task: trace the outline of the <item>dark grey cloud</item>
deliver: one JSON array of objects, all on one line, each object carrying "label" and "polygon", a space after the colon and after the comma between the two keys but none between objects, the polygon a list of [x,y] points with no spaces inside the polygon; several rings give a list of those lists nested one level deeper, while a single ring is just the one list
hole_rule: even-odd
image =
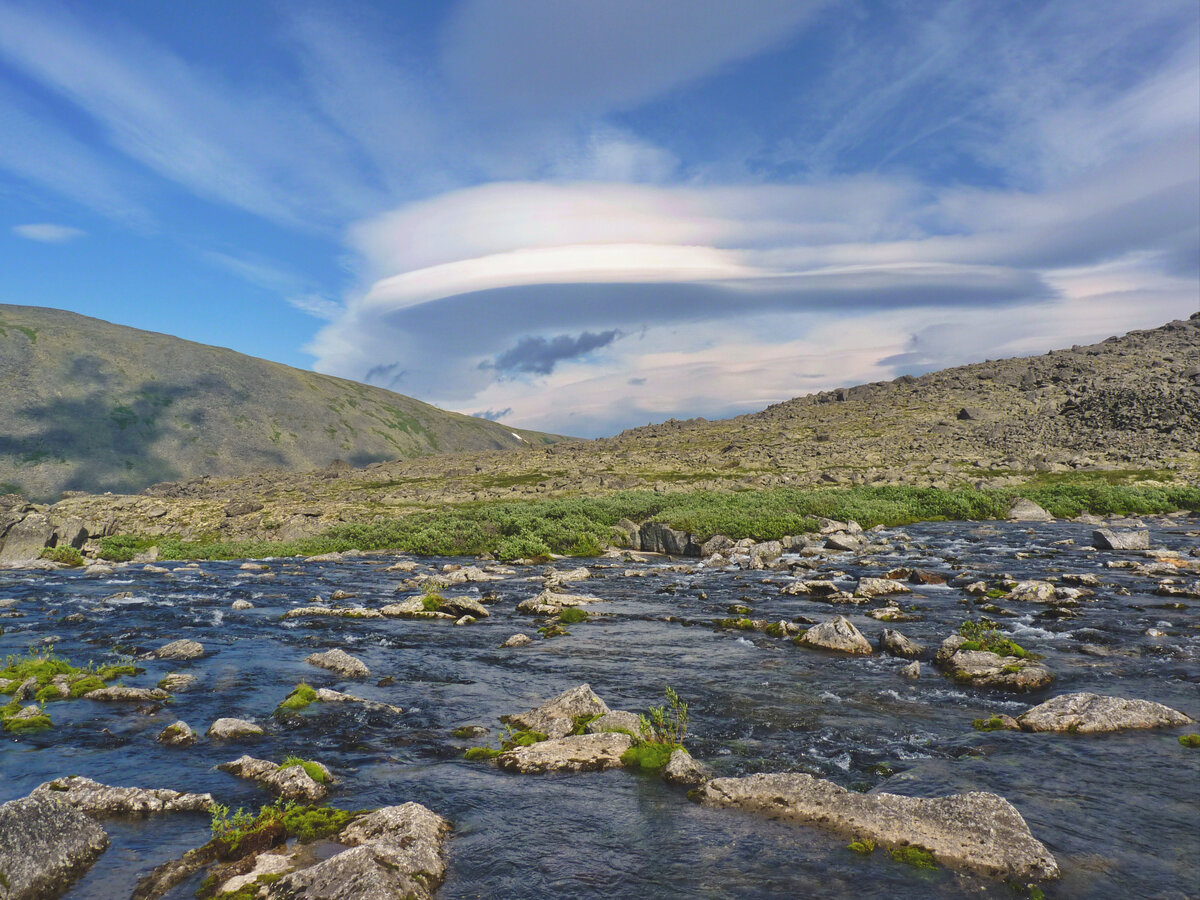
[{"label": "dark grey cloud", "polygon": [[635,377],[628,379],[628,384],[635,386],[641,386],[646,383],[647,379],[643,377]]},{"label": "dark grey cloud", "polygon": [[364,374],[363,381],[367,383],[382,385],[390,388],[395,386],[401,382],[407,374],[407,370],[399,369],[401,363],[395,362],[390,364],[373,366]]},{"label": "dark grey cloud", "polygon": [[472,416],[490,421],[498,421],[512,413],[512,408],[509,407],[502,410],[492,410],[490,409],[473,413]]},{"label": "dark grey cloud", "polygon": [[498,355],[494,360],[481,363],[480,369],[493,369],[506,374],[550,374],[558,363],[568,359],[580,357],[610,344],[621,336],[620,330],[613,329],[597,333],[585,331],[577,336],[559,335],[549,339],[541,336],[527,336],[520,338],[516,345]]}]

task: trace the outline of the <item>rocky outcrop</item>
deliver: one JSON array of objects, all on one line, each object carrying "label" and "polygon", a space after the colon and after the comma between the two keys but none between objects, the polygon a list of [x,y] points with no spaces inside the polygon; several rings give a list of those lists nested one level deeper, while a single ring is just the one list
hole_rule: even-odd
[{"label": "rocky outcrop", "polygon": [[265,734],[264,730],[259,726],[246,720],[235,718],[219,718],[212,723],[207,732],[207,737],[223,740],[229,740],[259,737]]},{"label": "rocky outcrop", "polygon": [[999,878],[1044,880],[1059,877],[1059,867],[1047,848],[1033,837],[1022,816],[1009,802],[993,793],[973,792],[928,800],[886,793],[857,793],[809,775],[796,773],[713,779],[703,784],[694,795],[703,805],[736,808],[798,823],[819,826],[850,837],[870,839],[890,848],[919,847],[929,851],[939,863],[951,868],[976,871]]},{"label": "rocky outcrop", "polygon": [[626,732],[636,737],[642,735],[641,717],[634,713],[623,710],[612,710],[594,719],[587,724],[586,729],[587,733]]},{"label": "rocky outcrop", "polygon": [[207,812],[213,804],[212,795],[180,792],[175,790],[109,786],[81,776],[69,776],[40,784],[32,793],[30,797],[65,803],[94,818],[101,818],[122,815],[147,815],[166,812]]},{"label": "rocky outcrop", "polygon": [[1061,694],[1017,716],[1017,723],[1022,730],[1033,732],[1066,732],[1084,734],[1106,733],[1124,730],[1179,726],[1193,723],[1194,719],[1176,710],[1156,702],[1086,693]]},{"label": "rocky outcrop", "polygon": [[40,512],[30,512],[8,530],[0,547],[0,563],[18,563],[37,559],[44,548],[48,546],[54,536],[54,527],[47,516]]},{"label": "rocky outcrop", "polygon": [[109,844],[107,834],[95,821],[66,803],[42,796],[30,796],[0,804],[0,890],[5,900],[41,900],[58,896],[85,872]]},{"label": "rocky outcrop", "polygon": [[1138,530],[1118,531],[1110,529],[1098,529],[1093,532],[1092,539],[1092,546],[1097,549],[1122,551],[1131,550],[1144,550],[1149,549],[1149,532],[1144,530]]},{"label": "rocky outcrop", "polygon": [[570,734],[575,728],[577,720],[607,714],[610,710],[606,703],[593,692],[588,684],[582,684],[560,694],[538,707],[524,712],[500,717],[501,721],[523,730],[539,732],[551,738],[560,738]]},{"label": "rocky outcrop", "polygon": [[468,596],[456,596],[442,599],[439,611],[455,617],[471,616],[475,619],[489,618],[490,613],[480,601]]},{"label": "rocky outcrop", "polygon": [[597,771],[622,767],[621,755],[633,746],[634,739],[627,734],[616,732],[605,732],[559,737],[525,746],[518,746],[501,754],[495,761],[502,769],[525,774],[556,772],[574,772]]},{"label": "rocky outcrop", "polygon": [[337,647],[328,651],[312,654],[305,658],[305,663],[333,671],[347,678],[360,677],[367,677],[371,674],[369,668],[359,659]]},{"label": "rocky outcrop", "polygon": [[286,800],[320,801],[328,795],[326,783],[332,779],[328,769],[319,763],[310,762],[322,775],[322,781],[315,780],[302,765],[295,764],[284,767],[270,761],[244,755],[235,760],[217,765],[218,769],[238,777],[256,781]]},{"label": "rocky outcrop", "polygon": [[156,740],[165,746],[178,747],[190,746],[198,741],[198,737],[195,732],[186,722],[179,720],[167,726],[161,731]]},{"label": "rocky outcrop", "polygon": [[1053,683],[1054,675],[1045,665],[1031,659],[1000,655],[990,651],[960,649],[967,639],[959,635],[953,635],[944,641],[939,649],[936,660],[949,676],[958,682],[978,687],[993,688],[1017,692],[1041,689]]},{"label": "rocky outcrop", "polygon": [[797,645],[851,654],[868,655],[874,653],[871,645],[858,629],[843,616],[838,616],[833,619],[810,628],[794,640]]}]

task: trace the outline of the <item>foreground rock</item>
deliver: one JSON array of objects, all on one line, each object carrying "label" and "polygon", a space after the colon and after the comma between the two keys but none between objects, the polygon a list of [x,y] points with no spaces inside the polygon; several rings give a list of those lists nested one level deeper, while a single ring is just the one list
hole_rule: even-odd
[{"label": "foreground rock", "polygon": [[1002,656],[993,652],[981,650],[963,650],[960,646],[968,641],[960,635],[952,635],[944,641],[935,659],[951,678],[959,682],[979,687],[994,688],[1017,692],[1041,689],[1053,683],[1054,675],[1047,667],[1036,661],[1009,656]]},{"label": "foreground rock", "polygon": [[503,769],[524,774],[555,772],[574,772],[597,771],[622,767],[621,755],[633,746],[634,740],[628,734],[617,732],[606,732],[566,736],[512,749],[497,757],[496,762]]},{"label": "foreground rock", "polygon": [[564,692],[536,708],[524,712],[501,717],[501,721],[523,730],[539,732],[552,739],[566,737],[575,729],[577,720],[607,714],[610,710],[606,703],[595,694],[587,683]]},{"label": "foreground rock", "polygon": [[302,765],[291,765],[284,768],[273,762],[244,755],[236,760],[218,765],[218,769],[236,776],[256,781],[287,800],[317,801],[325,798],[329,792],[324,782],[331,781],[331,774],[326,767],[318,763],[313,763],[323,775],[324,781],[314,780]]},{"label": "foreground rock", "polygon": [[1032,708],[1016,719],[1022,730],[1033,732],[1067,732],[1085,734],[1104,733],[1130,729],[1138,729],[1186,725],[1194,722],[1193,718],[1157,702],[1085,693],[1063,694]]},{"label": "foreground rock", "polygon": [[873,651],[871,645],[858,629],[843,616],[838,616],[831,620],[814,626],[796,639],[797,645],[801,645],[851,654],[870,655]]},{"label": "foreground rock", "polygon": [[685,748],[680,747],[673,751],[663,771],[663,778],[669,783],[688,786],[699,785],[710,779],[712,774],[708,767],[694,760]]},{"label": "foreground rock", "polygon": [[0,872],[5,878],[0,884],[0,895],[7,900],[38,900],[59,895],[84,873],[108,846],[108,838],[104,830],[89,817],[69,805],[50,798],[29,796],[0,805]]},{"label": "foreground rock", "polygon": [[424,806],[412,802],[397,806],[381,808],[348,825],[336,839],[351,847],[312,866],[286,875],[271,886],[270,897],[286,897],[292,900],[382,900],[401,897],[425,900],[432,898],[444,879],[446,866],[445,842],[450,832],[450,823]]},{"label": "foreground rock", "polygon": [[81,776],[69,776],[40,784],[32,793],[30,797],[65,803],[86,814],[95,817],[122,815],[145,815],[164,812],[207,812],[214,803],[211,794],[188,793],[167,789],[153,789],[109,786]]},{"label": "foreground rock", "polygon": [[868,838],[891,848],[920,847],[932,853],[938,862],[952,868],[978,871],[999,878],[1046,880],[1059,877],[1058,864],[1045,846],[1035,839],[1017,809],[996,794],[973,792],[928,800],[885,793],[858,794],[809,775],[796,773],[713,779],[703,784],[694,795],[703,805],[737,808],[795,822],[816,825],[857,839]]},{"label": "foreground rock", "polygon": [[309,655],[304,661],[309,664],[336,672],[346,677],[369,677],[371,670],[359,659],[336,647],[328,651]]}]

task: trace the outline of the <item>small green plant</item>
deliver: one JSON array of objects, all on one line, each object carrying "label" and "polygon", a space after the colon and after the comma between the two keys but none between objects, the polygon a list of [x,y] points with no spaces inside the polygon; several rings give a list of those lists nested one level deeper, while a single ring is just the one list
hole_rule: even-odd
[{"label": "small green plant", "polygon": [[672,754],[677,748],[673,746],[653,743],[642,742],[636,743],[622,754],[621,759],[623,765],[628,768],[644,771],[661,771],[667,764]]},{"label": "small green plant", "polygon": [[20,718],[15,718],[24,708],[21,702],[14,699],[0,709],[0,723],[5,731],[15,733],[41,730],[53,726],[49,716],[45,714],[44,707],[39,707],[39,714]]},{"label": "small green plant", "polygon": [[964,621],[960,626],[959,633],[967,640],[958,647],[962,650],[980,650],[995,653],[1003,657],[1014,657],[1020,659],[1034,659],[1038,658],[999,632],[997,623],[984,617],[978,622],[971,620]]},{"label": "small green plant", "polygon": [[547,639],[560,636],[569,636],[570,632],[566,628],[559,624],[552,624],[537,628],[538,633]]},{"label": "small green plant", "polygon": [[585,734],[588,725],[592,722],[602,717],[605,714],[598,714],[594,715],[589,715],[579,716],[574,718],[574,725],[571,734],[576,736]]},{"label": "small green plant", "polygon": [[298,712],[317,700],[317,691],[304,682],[300,682],[279,705],[276,712]]},{"label": "small green plant", "polygon": [[584,610],[578,607],[568,607],[559,612],[558,621],[563,624],[576,624],[584,622],[589,619],[589,614]]},{"label": "small green plant", "polygon": [[320,765],[313,761],[307,760],[294,756],[288,756],[279,766],[279,771],[294,766],[300,766],[311,779],[320,784],[325,784],[328,780],[328,776],[324,768]]},{"label": "small green plant", "polygon": [[922,869],[934,869],[938,867],[933,853],[923,848],[915,846],[905,846],[890,850],[892,858],[897,861]]},{"label": "small green plant", "polygon": [[1196,749],[1200,749],[1200,734],[1186,734],[1178,737],[1178,741],[1180,745],[1186,748]]},{"label": "small green plant", "polygon": [[668,686],[664,689],[668,704],[649,708],[648,715],[639,716],[640,735],[636,736],[634,745],[622,754],[621,760],[626,767],[644,771],[659,771],[665,767],[674,751],[681,748],[687,733],[688,721],[688,705],[682,702],[672,687]]},{"label": "small green plant", "polygon": [[847,849],[863,855],[870,855],[876,850],[876,844],[874,840],[867,838],[863,838],[852,842],[848,845]]},{"label": "small green plant", "polygon": [[68,545],[60,545],[55,547],[42,549],[41,558],[72,567],[80,567],[84,565],[84,560],[80,551]]},{"label": "small green plant", "polygon": [[596,536],[589,532],[580,535],[568,551],[568,555],[575,557],[596,557],[601,556],[604,552],[604,547]]},{"label": "small green plant", "polygon": [[973,720],[972,727],[981,732],[991,732],[1007,728],[1005,721],[998,716],[994,716],[989,718],[978,718]]}]

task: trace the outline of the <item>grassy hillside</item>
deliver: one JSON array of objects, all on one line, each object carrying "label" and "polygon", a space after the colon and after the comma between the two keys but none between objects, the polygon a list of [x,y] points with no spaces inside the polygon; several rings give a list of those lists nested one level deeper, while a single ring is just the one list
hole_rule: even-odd
[{"label": "grassy hillside", "polygon": [[17,492],[30,499],[56,499],[62,490],[131,493],[158,482],[233,476],[264,470],[309,471],[341,459],[355,466],[453,451],[513,448],[548,443],[556,438],[445,411],[389,391],[261,360],[230,351],[117,325],[63,311],[0,304],[0,493]]}]

